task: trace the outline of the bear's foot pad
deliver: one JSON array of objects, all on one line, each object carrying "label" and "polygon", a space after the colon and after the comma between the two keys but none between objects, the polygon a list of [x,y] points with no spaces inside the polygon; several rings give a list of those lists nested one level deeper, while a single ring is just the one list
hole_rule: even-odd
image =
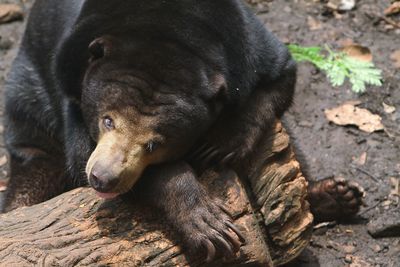
[{"label": "bear's foot pad", "polygon": [[311,210],[315,218],[315,222],[332,221],[338,220],[339,221],[348,219],[357,214],[362,204],[363,204],[364,190],[361,186],[354,182],[341,178],[327,178],[322,180],[310,183],[308,190],[308,199],[310,203]]}]

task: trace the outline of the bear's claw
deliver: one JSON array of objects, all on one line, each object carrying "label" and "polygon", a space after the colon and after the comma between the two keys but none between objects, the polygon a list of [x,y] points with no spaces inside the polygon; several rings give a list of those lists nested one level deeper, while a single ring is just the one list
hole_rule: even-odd
[{"label": "bear's claw", "polygon": [[206,239],[206,240],[203,241],[203,245],[204,243],[207,250],[207,255],[206,262],[208,262],[208,263],[213,261],[215,257],[216,253],[216,250],[214,246],[211,242],[212,241],[210,241]]},{"label": "bear's claw", "polygon": [[212,163],[220,165],[225,165],[238,160],[238,158],[240,158],[239,154],[236,152],[232,152],[224,153],[216,146],[214,146],[206,142],[205,142],[195,150],[189,155],[189,160],[194,161],[196,161],[198,165],[205,166],[211,163]]},{"label": "bear's claw", "polygon": [[181,234],[187,247],[188,247],[191,254],[197,254],[199,250],[204,249],[207,263],[213,261],[217,256],[221,256],[227,259],[235,257],[235,255],[240,249],[241,244],[245,242],[245,238],[238,229],[232,222],[227,214],[220,207],[220,206],[208,200],[205,206],[195,208],[186,218],[185,222],[181,223]]},{"label": "bear's claw", "polygon": [[241,242],[244,243],[246,242],[246,239],[245,238],[240,231],[232,222],[229,221],[225,223],[227,224],[225,225],[229,226],[230,229],[239,237]]}]

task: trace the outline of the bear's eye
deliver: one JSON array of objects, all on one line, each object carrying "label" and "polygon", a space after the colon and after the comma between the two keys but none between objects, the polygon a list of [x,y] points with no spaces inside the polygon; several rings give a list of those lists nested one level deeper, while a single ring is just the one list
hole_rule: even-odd
[{"label": "bear's eye", "polygon": [[106,117],[103,119],[103,123],[106,129],[111,130],[113,130],[115,127],[113,120],[109,117]]},{"label": "bear's eye", "polygon": [[156,141],[151,141],[147,143],[146,146],[146,151],[150,153],[154,152],[160,145],[160,143]]}]

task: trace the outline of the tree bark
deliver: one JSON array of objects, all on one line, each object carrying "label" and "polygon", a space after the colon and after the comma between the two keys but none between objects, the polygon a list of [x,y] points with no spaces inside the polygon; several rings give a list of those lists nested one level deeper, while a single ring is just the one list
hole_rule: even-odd
[{"label": "tree bark", "polygon": [[312,225],[312,218],[306,199],[307,183],[300,171],[300,167],[289,144],[289,138],[279,122],[274,131],[266,136],[255,155],[239,169],[239,176],[231,170],[215,171],[209,170],[201,177],[212,196],[223,200],[234,218],[234,222],[246,237],[246,243],[242,247],[235,260],[228,262],[220,260],[207,265],[200,259],[188,259],[179,247],[179,236],[175,236],[159,216],[146,207],[125,199],[105,201],[98,198],[90,188],[81,188],[66,193],[44,203],[31,207],[21,208],[0,216],[0,260],[3,266],[86,266],[223,266],[276,266],[286,263],[296,257],[307,245],[311,237]]}]

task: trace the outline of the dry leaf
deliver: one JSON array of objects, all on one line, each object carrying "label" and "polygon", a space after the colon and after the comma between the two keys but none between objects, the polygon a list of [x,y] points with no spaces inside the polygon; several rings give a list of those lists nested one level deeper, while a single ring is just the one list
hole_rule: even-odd
[{"label": "dry leaf", "polygon": [[399,13],[400,13],[400,2],[395,2],[391,4],[392,5],[388,7],[384,12],[384,13],[386,16],[393,15]]},{"label": "dry leaf", "polygon": [[400,178],[392,177],[390,179],[391,186],[392,190],[391,188],[391,193],[389,194],[394,195],[400,196]]},{"label": "dry leaf", "polygon": [[393,65],[397,68],[400,68],[400,50],[396,50],[396,51],[392,53],[390,57],[393,61]]},{"label": "dry leaf", "polygon": [[359,108],[353,105],[349,104],[345,104],[336,108],[330,109],[325,110],[325,115],[329,121],[342,126],[353,125],[357,126],[361,130],[370,133],[377,131],[381,131],[385,129],[381,121],[383,119],[378,115],[372,114],[371,112],[365,109]]},{"label": "dry leaf", "polygon": [[353,44],[345,46],[340,50],[342,51],[349,56],[353,58],[358,59],[364,61],[371,62],[373,58],[370,49],[367,47],[362,46],[357,44]]},{"label": "dry leaf", "polygon": [[395,112],[396,110],[397,109],[393,106],[387,104],[383,102],[382,105],[383,103],[384,112],[388,114],[391,114]]},{"label": "dry leaf", "polygon": [[322,28],[321,22],[320,22],[317,20],[310,16],[308,16],[307,21],[307,23],[311,31],[318,30]]},{"label": "dry leaf", "polygon": [[22,8],[17,5],[13,4],[0,4],[0,23],[5,23],[10,22],[15,20],[19,20],[23,18],[23,13]]},{"label": "dry leaf", "polygon": [[389,197],[396,203],[400,202],[399,201],[400,195],[400,178],[392,177],[390,177],[390,182],[391,188]]},{"label": "dry leaf", "polygon": [[356,0],[341,0],[341,2],[338,8],[338,10],[344,11],[348,11],[353,9],[354,8],[356,4]]},{"label": "dry leaf", "polygon": [[0,192],[2,192],[6,191],[7,187],[7,181],[8,180],[0,179]]},{"label": "dry leaf", "polygon": [[327,7],[332,9],[334,10],[343,11],[347,11],[351,10],[355,7],[356,3],[356,0],[331,0],[327,3]]},{"label": "dry leaf", "polygon": [[0,167],[4,166],[7,162],[7,158],[5,155],[1,157],[0,160]]},{"label": "dry leaf", "polygon": [[365,165],[367,158],[367,152],[363,152],[359,158],[355,157],[353,159],[354,163],[360,166],[361,166]]}]

